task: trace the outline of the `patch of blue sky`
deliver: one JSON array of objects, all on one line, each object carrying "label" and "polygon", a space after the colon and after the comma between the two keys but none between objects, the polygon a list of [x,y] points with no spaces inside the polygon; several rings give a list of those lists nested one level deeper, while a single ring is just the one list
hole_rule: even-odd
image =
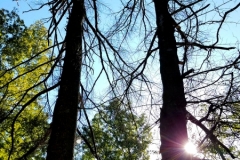
[{"label": "patch of blue sky", "polygon": [[23,19],[26,25],[29,26],[37,21],[42,19],[45,18],[49,18],[50,14],[48,7],[43,7],[42,9],[33,11],[34,12],[25,12],[27,11],[38,8],[43,1],[39,0],[29,0],[31,1],[25,0],[15,0],[17,1],[9,0],[1,0],[0,3],[0,7],[6,9],[10,11],[16,9],[18,14],[19,14],[20,18]]}]

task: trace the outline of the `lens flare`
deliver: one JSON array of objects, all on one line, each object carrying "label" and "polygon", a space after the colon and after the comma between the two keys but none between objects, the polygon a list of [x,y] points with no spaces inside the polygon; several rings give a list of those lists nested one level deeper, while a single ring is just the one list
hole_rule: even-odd
[{"label": "lens flare", "polygon": [[196,154],[197,152],[197,151],[196,147],[193,143],[189,142],[185,144],[187,145],[184,146],[185,151],[190,154]]}]

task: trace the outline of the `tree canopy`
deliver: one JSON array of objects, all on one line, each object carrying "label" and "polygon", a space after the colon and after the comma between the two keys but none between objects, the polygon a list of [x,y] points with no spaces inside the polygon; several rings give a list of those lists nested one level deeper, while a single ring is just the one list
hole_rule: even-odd
[{"label": "tree canopy", "polygon": [[[128,109],[131,108],[131,104],[122,105],[119,100],[115,99],[108,104],[110,105],[104,105],[100,108],[99,112],[95,114],[94,118],[92,120],[91,127],[93,134],[88,127],[84,127],[80,138],[83,136],[92,147],[94,142],[98,151],[99,156],[103,159],[108,160],[112,160],[141,159],[147,160],[149,157],[147,150],[151,141],[151,135],[150,126],[146,122],[146,118],[143,114],[139,116],[132,114]],[[83,154],[82,159],[86,160],[95,159],[88,147],[84,142],[83,144]],[[92,134],[95,137],[91,137]]]},{"label": "tree canopy", "polygon": [[[24,26],[24,23],[15,12],[10,12],[2,9],[0,12],[1,43],[0,54],[1,61],[0,78],[0,121],[1,119],[0,128],[0,159],[17,159],[25,155],[40,159],[45,154],[44,149],[46,138],[46,132],[49,128],[48,117],[44,109],[41,101],[41,97],[29,103],[27,107],[24,106],[40,91],[44,88],[44,84],[39,84],[46,76],[46,72],[50,70],[51,64],[48,64],[50,58],[49,55],[48,47],[47,30],[41,22],[37,22],[29,27]],[[28,153],[31,150],[35,151],[28,155]]]}]

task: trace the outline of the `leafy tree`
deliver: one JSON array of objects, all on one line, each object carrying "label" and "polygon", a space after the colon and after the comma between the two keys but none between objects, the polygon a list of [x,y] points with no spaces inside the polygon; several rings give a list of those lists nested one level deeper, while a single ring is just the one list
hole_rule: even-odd
[{"label": "leafy tree", "polygon": [[[118,160],[122,159],[125,160],[142,159],[146,160],[149,159],[149,155],[147,153],[147,148],[151,141],[151,135],[150,128],[148,124],[146,124],[146,119],[143,114],[139,117],[133,114],[128,110],[131,105],[129,104],[123,106],[119,100],[115,99],[109,105],[100,107],[102,108],[99,112],[95,114],[91,125],[93,133],[94,139],[98,154],[101,159],[110,160]],[[93,146],[93,139],[90,128],[84,127],[83,131],[81,136],[88,140],[91,146]],[[87,160],[94,159],[94,157],[86,144],[83,143],[83,154],[82,159]]]},{"label": "leafy tree", "polygon": [[15,11],[8,12],[10,11],[3,9],[1,9],[0,12],[0,25],[1,29],[0,34],[0,43],[1,41],[0,49],[7,45],[6,44],[10,43],[20,37],[23,32],[23,31],[26,27],[24,24],[23,20],[20,19],[20,18]]},{"label": "leafy tree", "polygon": [[[46,149],[45,142],[48,136],[48,131],[49,125],[47,121],[48,117],[44,110],[40,97],[33,101],[33,97],[42,90],[43,90],[44,86],[41,82],[47,75],[46,73],[50,70],[51,65],[49,57],[47,31],[41,22],[37,22],[29,27],[25,27],[23,22],[15,12],[9,12],[6,10],[0,10],[0,21],[1,35],[0,39],[1,43],[0,54],[1,58],[0,81],[0,155],[0,159],[17,159],[23,157],[33,157],[37,159],[43,159],[44,151]],[[25,107],[27,103],[29,106]]]}]

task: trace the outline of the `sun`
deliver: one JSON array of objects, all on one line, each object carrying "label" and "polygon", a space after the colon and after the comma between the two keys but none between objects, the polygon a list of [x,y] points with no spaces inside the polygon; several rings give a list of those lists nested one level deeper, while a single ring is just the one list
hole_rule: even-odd
[{"label": "sun", "polygon": [[196,154],[197,153],[197,149],[195,145],[193,143],[189,142],[185,144],[187,145],[184,146],[185,151],[190,154]]}]

